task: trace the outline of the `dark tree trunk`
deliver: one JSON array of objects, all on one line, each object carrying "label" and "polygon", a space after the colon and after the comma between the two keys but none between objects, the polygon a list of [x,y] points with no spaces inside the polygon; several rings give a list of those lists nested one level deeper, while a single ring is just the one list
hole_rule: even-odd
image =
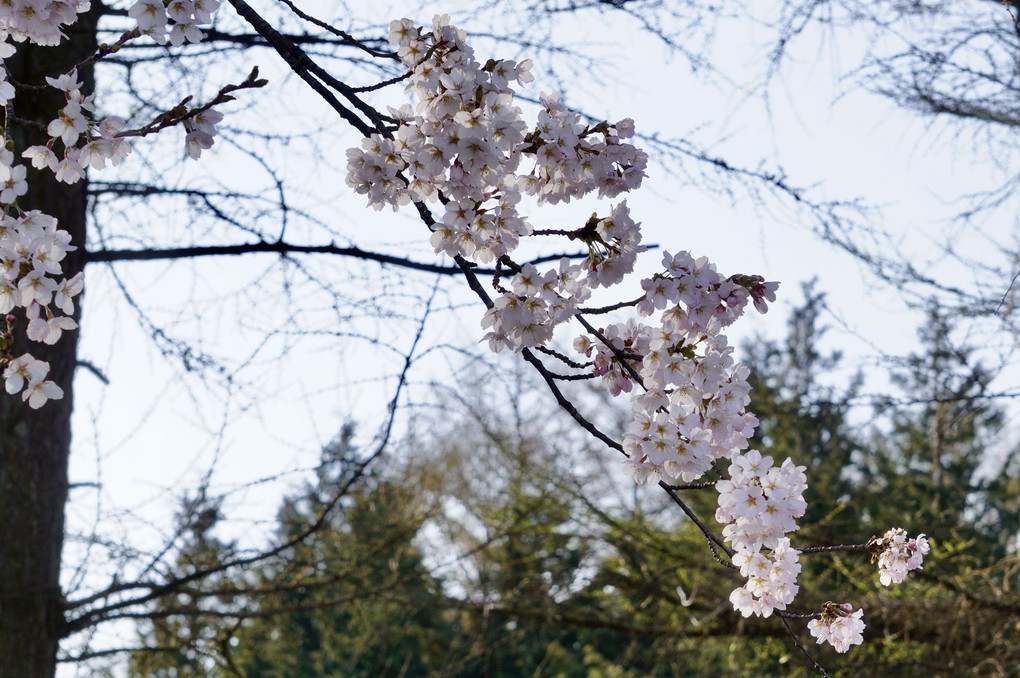
[{"label": "dark tree trunk", "polygon": [[[68,462],[71,436],[72,382],[76,361],[78,331],[67,333],[52,347],[24,340],[24,321],[17,327],[15,357],[29,349],[35,357],[50,363],[50,378],[64,390],[64,397],[33,411],[20,397],[0,393],[0,678],[51,678],[55,673],[58,642],[64,633],[64,613],[59,579],[64,530],[64,510],[68,492]],[[51,173],[36,171],[29,166],[29,193],[18,200],[23,209],[39,209],[57,218],[79,249],[70,253],[63,263],[67,278],[82,270],[86,223],[86,182],[70,185],[57,183]],[[20,45],[16,56],[6,61],[10,79],[18,84],[45,85],[44,76],[54,76],[67,70],[96,49],[96,20],[101,3],[93,3],[93,10],[66,31],[68,38],[59,48]],[[39,90],[20,88],[9,112],[15,116],[8,128],[17,156],[29,145],[46,143],[45,126],[65,103],[62,93],[48,87]],[[90,67],[78,74],[87,91],[94,89]]]}]

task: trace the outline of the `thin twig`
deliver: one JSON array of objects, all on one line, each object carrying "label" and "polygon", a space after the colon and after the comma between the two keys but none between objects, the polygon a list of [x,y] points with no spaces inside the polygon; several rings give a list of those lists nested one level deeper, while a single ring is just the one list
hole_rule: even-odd
[{"label": "thin twig", "polygon": [[823,678],[829,678],[829,674],[825,670],[801,643],[797,635],[790,626],[785,614],[781,611],[777,611],[777,615],[779,616],[796,646],[805,656],[819,673]]}]

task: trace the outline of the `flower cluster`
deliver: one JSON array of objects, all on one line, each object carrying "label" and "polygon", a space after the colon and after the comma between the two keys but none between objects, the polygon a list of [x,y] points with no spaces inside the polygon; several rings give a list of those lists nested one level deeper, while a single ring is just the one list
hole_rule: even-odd
[{"label": "flower cluster", "polygon": [[901,528],[891,528],[880,538],[872,540],[868,546],[876,556],[879,564],[880,581],[883,585],[898,584],[902,582],[908,572],[922,567],[923,557],[929,553],[930,545],[925,535],[921,534],[914,538],[908,538],[905,530]]},{"label": "flower cluster", "polygon": [[561,259],[558,268],[541,273],[532,265],[526,265],[512,279],[512,291],[505,291],[485,314],[481,325],[490,331],[484,336],[491,348],[497,352],[507,345],[515,350],[547,343],[551,339],[555,326],[576,315],[579,304],[588,299],[593,289],[614,284],[632,269],[637,253],[644,250],[638,225],[631,219],[628,204],[624,201],[614,207],[608,217],[603,218],[593,215],[587,226],[573,233],[573,238],[587,241],[589,253],[586,258],[578,262]]},{"label": "flower cluster", "polygon": [[799,591],[799,587],[796,582],[801,569],[798,550],[791,548],[789,539],[784,537],[777,541],[769,555],[757,550],[738,550],[733,559],[733,563],[738,566],[742,576],[749,578],[745,585],[734,590],[730,596],[730,600],[736,610],[746,617],[753,615],[767,617],[776,609],[783,610],[791,603]]},{"label": "flower cluster", "polygon": [[[83,289],[82,275],[78,273],[70,279],[59,279],[62,261],[67,252],[74,249],[66,232],[58,229],[56,219],[37,211],[27,211],[15,217],[5,214],[0,220],[0,313],[6,316],[6,330],[0,337],[0,365],[5,366],[3,375],[7,392],[13,394],[20,392],[27,385],[22,396],[34,408],[40,407],[46,400],[63,397],[60,388],[45,379],[50,366],[27,353],[13,360],[9,352],[13,346],[12,329],[15,319],[9,312],[18,307],[24,308],[28,320],[27,335],[30,340],[48,344],[57,343],[63,331],[78,327],[70,316],[75,312],[73,300]],[[0,156],[9,155],[10,151],[3,151]]]},{"label": "flower cluster", "polygon": [[[63,331],[75,329],[73,298],[82,291],[82,277],[80,273],[69,279],[62,277],[61,262],[73,247],[68,233],[59,229],[55,219],[37,210],[23,211],[16,207],[17,199],[29,192],[26,166],[15,164],[15,155],[9,145],[0,149],[0,312],[4,317],[5,326],[0,336],[0,364],[6,392],[13,394],[20,393],[32,408],[40,408],[47,400],[62,398],[63,390],[48,378],[49,364],[25,353],[16,358],[11,354],[14,344],[13,330],[18,318],[10,312],[23,308],[27,322],[26,334],[29,340],[49,344],[57,343]],[[68,102],[47,128],[52,138],[48,146],[34,147],[23,153],[37,167],[47,167],[70,184],[83,174],[79,160],[83,153],[89,165],[101,139],[108,149],[108,157],[119,155],[124,147],[114,141],[116,123],[112,121],[100,127],[96,145],[77,148],[78,137],[91,126],[82,111],[92,110],[91,97],[82,96],[80,84],[73,72],[56,78],[47,78],[48,84],[64,92]],[[10,58],[17,50],[10,40],[46,46],[58,45],[63,38],[62,28],[73,23],[89,6],[88,2],[13,0],[0,4],[0,59]],[[14,99],[16,92],[6,76],[6,68],[0,65],[0,103],[5,104]],[[60,138],[65,148],[65,159],[60,163],[50,148]]]},{"label": "flower cluster", "polygon": [[862,617],[864,610],[858,609],[855,613],[850,603],[838,604],[829,602],[824,605],[820,617],[812,620],[808,624],[808,629],[818,644],[827,642],[833,646],[837,652],[844,653],[853,645],[857,645],[863,642],[862,633],[865,627]]},{"label": "flower cluster", "polygon": [[[449,198],[446,212],[467,211],[454,225],[444,244],[436,250],[468,255],[502,233],[526,234],[527,227],[515,209],[521,191],[538,197],[540,203],[565,201],[597,190],[600,196],[614,197],[641,184],[648,156],[623,140],[633,135],[633,121],[587,125],[553,95],[541,95],[544,110],[539,113],[537,125],[529,131],[514,100],[510,82],[525,83],[532,81],[530,61],[489,60],[483,65],[476,61],[463,31],[449,24],[449,16],[436,16],[430,33],[407,19],[391,22],[390,41],[410,71],[406,92],[418,100],[416,116],[408,105],[390,112],[399,124],[395,140],[373,135],[363,143],[364,151],[349,150],[349,185],[368,196],[371,206],[399,205],[411,200],[435,200],[439,191]],[[517,172],[526,155],[534,160],[534,167],[526,175]],[[475,224],[475,217],[488,214],[491,218]],[[473,206],[474,202],[491,203],[493,207]],[[482,243],[471,243],[477,230]],[[405,169],[409,177],[397,178]]]},{"label": "flower cluster", "polygon": [[804,469],[787,459],[779,466],[773,466],[773,459],[754,450],[743,453],[758,421],[746,408],[749,402],[748,369],[732,360],[733,350],[722,331],[740,316],[750,300],[762,312],[775,297],[777,283],[767,283],[757,276],[721,276],[710,262],[683,252],[673,255],[667,252],[662,261],[664,272],[641,282],[646,294],[637,307],[644,317],[660,312],[658,327],[631,322],[606,327],[599,338],[584,336],[575,341],[575,348],[589,357],[594,350],[594,375],[604,377],[612,394],[632,391],[632,381],[639,380],[643,390],[634,396],[634,418],[623,439],[627,470],[639,483],[651,480],[688,483],[698,480],[720,460],[729,459],[729,476],[715,483],[719,496],[716,518],[725,525],[722,536],[735,548],[734,562],[749,580],[732,593],[730,600],[742,614],[768,616],[776,609],[785,609],[798,592],[799,556],[784,535],[798,528],[795,521],[806,510]]},{"label": "flower cluster", "polygon": [[723,536],[735,549],[733,561],[748,582],[733,591],[729,600],[744,615],[770,616],[775,609],[784,610],[798,593],[799,555],[784,535],[797,529],[796,519],[804,514],[805,469],[787,459],[779,466],[756,450],[744,451],[758,421],[746,408],[749,402],[748,369],[734,362],[731,347],[722,331],[740,317],[750,300],[763,313],[774,299],[778,283],[766,283],[758,276],[721,276],[710,262],[683,252],[673,255],[667,252],[662,261],[664,272],[641,282],[645,293],[637,308],[644,317],[660,312],[659,327],[633,324],[612,326],[603,333],[610,345],[595,345],[590,337],[580,338],[574,345],[586,353],[595,348],[595,373],[608,380],[611,393],[631,390],[630,379],[639,378],[644,391],[634,397],[634,419],[624,438],[627,470],[641,483],[652,479],[689,483],[697,480],[722,459],[729,459],[728,476],[715,483],[719,495],[716,519],[724,525]]},{"label": "flower cluster", "polygon": [[[634,368],[635,363],[647,350],[649,339],[646,326],[630,318],[626,323],[616,323],[600,329],[598,338],[587,335],[579,335],[573,342],[574,349],[588,358],[592,358],[593,376],[602,378],[612,395],[616,396],[623,392],[629,393],[633,390]],[[662,422],[650,420],[645,422],[633,422],[639,432],[650,431]],[[633,460],[635,456],[628,451],[629,458]]]},{"label": "flower cluster", "polygon": [[28,41],[36,45],[51,46],[58,45],[64,37],[62,29],[76,21],[78,14],[88,11],[90,4],[87,0],[48,0],[44,3],[37,0],[7,0],[0,4],[0,45],[0,58],[7,58],[13,54],[15,48],[7,42],[9,37],[16,42]]},{"label": "flower cluster", "polygon": [[738,550],[755,551],[762,547],[773,548],[784,535],[798,529],[795,519],[804,515],[807,505],[802,496],[806,486],[805,467],[797,466],[788,458],[780,467],[773,466],[773,457],[761,455],[757,450],[750,450],[746,453],[735,457],[729,468],[730,479],[719,480],[716,486],[719,496],[716,518],[726,525],[722,533]]},{"label": "flower cluster", "polygon": [[538,196],[539,202],[555,203],[581,197],[597,190],[599,197],[614,197],[621,193],[636,188],[642,181],[647,160],[646,154],[630,144],[620,141],[634,136],[634,121],[626,118],[613,125],[603,122],[593,127],[583,124],[581,116],[563,107],[557,95],[545,95],[540,98],[544,108],[539,114],[537,127],[525,139],[526,145],[524,152],[535,155],[535,164],[530,173],[522,177],[521,185],[528,194]]},{"label": "flower cluster", "polygon": [[43,2],[36,0],[7,0],[0,4],[0,105],[5,104],[15,97],[15,89],[7,79],[7,70],[1,61],[14,55],[16,48],[10,41],[23,42],[27,41],[33,44],[47,46],[58,45],[64,37],[62,29],[76,21],[78,14],[87,11],[90,7],[88,0],[50,0]]},{"label": "flower cluster", "polygon": [[191,158],[197,160],[201,155],[202,151],[212,147],[216,130],[215,126],[223,119],[223,114],[212,109],[205,109],[184,119],[184,124],[186,132],[185,146],[187,155]]},{"label": "flower cluster", "polygon": [[[748,403],[747,369],[734,363],[732,351],[722,330],[738,318],[754,290],[737,283],[737,277],[723,278],[707,260],[682,252],[672,255],[666,251],[662,261],[664,272],[641,282],[646,293],[637,308],[644,317],[660,311],[658,327],[643,323],[609,327],[602,333],[611,345],[585,337],[575,342],[575,347],[587,351],[594,345],[596,372],[608,381],[611,392],[631,391],[629,380],[639,378],[644,391],[634,397],[634,421],[624,438],[624,450],[628,453],[627,470],[641,483],[653,478],[688,483],[701,477],[717,459],[730,457],[745,448],[758,420],[744,409]],[[770,283],[756,293],[774,295],[777,283]]]},{"label": "flower cluster", "polygon": [[[196,43],[201,41],[203,37],[201,26],[211,23],[213,14],[221,4],[219,0],[171,0],[167,3],[162,0],[137,0],[128,10],[129,16],[136,20],[139,32],[149,36],[160,45],[166,44],[168,40],[172,46],[180,46],[185,42]],[[167,34],[168,24],[170,28],[169,38]]]},{"label": "flower cluster", "polygon": [[[75,69],[69,73],[53,78],[46,77],[47,84],[65,93],[66,103],[47,127],[47,132],[51,137],[47,144],[28,147],[22,154],[37,169],[48,169],[54,173],[57,180],[72,184],[84,178],[88,168],[103,169],[108,162],[116,167],[131,151],[130,145],[125,139],[116,137],[126,123],[118,117],[112,116],[95,121],[94,94],[84,95]],[[59,157],[53,149],[59,139],[64,150]]]},{"label": "flower cluster", "polygon": [[[734,591],[730,598],[735,608],[745,616],[755,615],[768,616],[776,609],[784,610],[799,590],[795,580],[800,571],[797,551],[790,548],[788,539],[784,535],[797,529],[796,519],[803,515],[807,506],[802,493],[807,487],[804,467],[795,465],[789,458],[779,467],[773,466],[773,457],[761,455],[757,450],[750,450],[734,457],[729,469],[730,478],[719,481],[716,486],[719,495],[716,519],[725,525],[722,536],[736,549],[732,560],[748,578],[747,583]],[[766,562],[773,563],[767,577],[762,576],[760,565]],[[771,549],[770,559],[763,553],[763,549]]]},{"label": "flower cluster", "polygon": [[22,392],[23,400],[27,400],[31,408],[37,409],[50,399],[59,399],[63,397],[63,390],[53,382],[46,379],[50,366],[45,361],[37,360],[27,353],[9,362],[3,373],[6,391],[11,394]]},{"label": "flower cluster", "polygon": [[558,269],[541,272],[532,264],[525,265],[511,280],[512,292],[508,292],[497,298],[491,308],[487,310],[482,320],[482,328],[491,330],[484,336],[493,351],[499,352],[505,346],[523,347],[543,345],[551,338],[554,325],[572,316],[578,303],[586,298],[589,292],[578,279],[576,267],[564,259]]},{"label": "flower cluster", "polygon": [[[376,210],[388,205],[396,209],[411,202],[444,202],[444,215],[433,227],[431,242],[436,251],[488,264],[509,254],[534,230],[517,208],[524,194],[535,196],[540,204],[562,202],[593,192],[612,198],[641,184],[648,156],[624,140],[633,135],[633,121],[587,125],[554,96],[541,96],[543,108],[534,127],[528,129],[509,83],[531,82],[530,61],[488,60],[484,65],[476,61],[463,31],[449,24],[449,16],[436,16],[430,32],[405,19],[391,23],[390,40],[410,72],[405,91],[418,101],[416,110],[407,105],[389,111],[397,124],[393,137],[375,134],[363,140],[362,147],[348,150],[348,185],[365,196]],[[508,346],[515,350],[548,342],[556,325],[572,317],[593,288],[617,283],[631,269],[641,249],[639,230],[623,201],[604,217],[593,216],[585,226],[568,234],[588,247],[589,257],[579,262],[560,261],[558,268],[540,271],[533,266],[515,270],[509,289],[504,289],[482,321],[488,343],[496,351]],[[533,163],[525,172],[520,166]]]}]

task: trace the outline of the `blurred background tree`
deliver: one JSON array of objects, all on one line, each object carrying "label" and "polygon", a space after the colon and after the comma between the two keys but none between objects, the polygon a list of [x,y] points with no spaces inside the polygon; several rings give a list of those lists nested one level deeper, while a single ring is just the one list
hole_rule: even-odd
[{"label": "blurred background tree", "polygon": [[[402,462],[380,466],[341,506],[335,518],[282,560],[228,586],[205,590],[215,615],[181,618],[170,629],[164,620],[180,597],[166,600],[140,637],[153,651],[135,655],[132,676],[172,676],[207,675],[255,678],[330,678],[342,676],[552,676],[596,678],[710,676],[815,675],[776,622],[735,616],[726,598],[741,581],[705,556],[704,536],[659,498],[633,494],[605,479],[582,446],[544,434],[544,421],[517,409],[517,420],[486,409],[481,397],[462,404],[462,416]],[[966,352],[947,347],[951,324],[936,306],[921,336],[921,352],[905,360],[896,378],[902,394],[877,400],[861,394],[857,382],[844,389],[827,383],[841,356],[820,351],[822,298],[805,285],[805,300],[792,315],[785,341],[757,339],[743,349],[752,371],[753,405],[761,420],[755,444],[809,466],[812,483],[800,547],[869,539],[906,515],[909,529],[930,525],[935,552],[918,576],[892,588],[879,586],[874,567],[858,554],[820,553],[805,556],[797,609],[817,610],[827,592],[838,590],[867,611],[867,643],[847,655],[811,647],[834,676],[1015,676],[1020,665],[1020,560],[1015,552],[1020,525],[1020,473],[1015,450],[1000,449],[1001,411],[981,396],[990,376]],[[278,528],[284,536],[296,533],[313,521],[343,475],[344,438],[325,452],[317,484],[283,502]],[[716,495],[710,487],[691,504],[710,516]],[[194,534],[196,553],[205,542]]]}]

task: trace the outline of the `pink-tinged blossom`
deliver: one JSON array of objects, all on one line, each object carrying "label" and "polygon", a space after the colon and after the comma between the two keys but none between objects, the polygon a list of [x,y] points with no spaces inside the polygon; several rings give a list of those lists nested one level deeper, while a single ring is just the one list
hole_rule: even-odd
[{"label": "pink-tinged blossom", "polygon": [[78,161],[79,155],[76,148],[74,153],[69,153],[64,159],[59,162],[55,172],[55,178],[59,181],[70,184],[73,184],[85,178],[86,174],[85,170]]},{"label": "pink-tinged blossom", "polygon": [[166,12],[168,16],[176,22],[186,22],[191,20],[194,10],[194,4],[189,0],[171,0],[166,5]]},{"label": "pink-tinged blossom", "polygon": [[212,135],[201,130],[196,129],[187,133],[185,141],[186,154],[193,159],[198,159],[201,155],[202,151],[211,148],[214,142]]},{"label": "pink-tinged blossom", "polygon": [[[16,94],[16,91],[14,87],[7,79],[7,70],[0,65],[0,104],[5,104],[14,99]],[[2,42],[0,45],[4,45],[8,43]]]},{"label": "pink-tinged blossom", "polygon": [[151,31],[161,30],[165,27],[167,19],[166,11],[162,0],[138,0],[128,9],[128,15],[135,20],[139,29],[143,33],[148,33]]},{"label": "pink-tinged blossom", "polygon": [[221,4],[220,0],[194,0],[193,5],[193,14],[195,19],[195,23],[199,25],[205,25],[211,23],[213,15],[219,8]]},{"label": "pink-tinged blossom", "polygon": [[192,43],[197,43],[201,41],[203,37],[202,31],[195,23],[189,22],[178,22],[172,26],[169,37],[169,42],[175,47],[183,45],[185,42]]},{"label": "pink-tinged blossom", "polygon": [[872,540],[869,545],[873,553],[878,553],[880,581],[883,585],[898,584],[904,580],[908,572],[922,567],[923,557],[929,553],[930,545],[925,535],[921,534],[914,538],[908,538],[906,531],[901,528],[891,528],[881,538]]},{"label": "pink-tinged blossom", "polygon": [[20,305],[27,307],[34,302],[42,306],[48,305],[57,287],[56,283],[42,272],[37,270],[32,270],[20,279],[18,286],[20,294]]},{"label": "pink-tinged blossom", "polygon": [[34,409],[39,409],[47,400],[63,398],[63,392],[61,388],[51,381],[45,379],[49,370],[49,364],[43,361],[38,360],[26,353],[10,362],[4,371],[5,388],[8,393],[15,394],[24,390],[22,397]]}]

